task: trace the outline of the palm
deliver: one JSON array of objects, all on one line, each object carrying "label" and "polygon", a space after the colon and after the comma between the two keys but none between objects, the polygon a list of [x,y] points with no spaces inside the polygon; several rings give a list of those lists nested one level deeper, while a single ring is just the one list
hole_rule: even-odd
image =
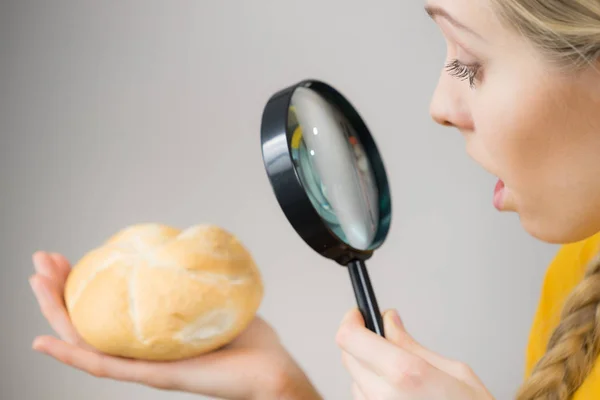
[{"label": "palm", "polygon": [[38,337],[34,343],[34,348],[51,356],[63,363],[82,370],[95,376],[140,383],[163,389],[179,390],[212,396],[234,399],[245,398],[258,387],[266,385],[289,360],[274,330],[263,320],[257,317],[239,337],[223,349],[195,358],[173,362],[151,362],[119,358],[102,354],[85,343],[77,333],[70,320],[63,299],[64,286],[71,269],[69,262],[59,254],[36,253],[33,258],[37,273],[31,278],[30,282],[38,300],[42,313],[60,339],[46,336]]}]

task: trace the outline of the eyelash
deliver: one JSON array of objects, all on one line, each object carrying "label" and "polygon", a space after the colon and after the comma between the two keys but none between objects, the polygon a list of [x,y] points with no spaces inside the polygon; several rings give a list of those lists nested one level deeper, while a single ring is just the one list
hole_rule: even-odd
[{"label": "eyelash", "polygon": [[471,88],[473,88],[479,76],[481,65],[477,63],[468,65],[463,63],[456,59],[446,64],[445,68],[447,72],[451,75],[462,80],[468,80]]}]

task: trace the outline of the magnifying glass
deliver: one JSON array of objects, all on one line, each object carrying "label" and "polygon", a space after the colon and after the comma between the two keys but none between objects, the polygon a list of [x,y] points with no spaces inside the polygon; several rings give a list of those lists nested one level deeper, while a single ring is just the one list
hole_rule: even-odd
[{"label": "magnifying glass", "polygon": [[365,321],[366,328],[384,337],[382,318],[365,263],[383,243],[388,233],[391,220],[391,201],[386,172],[376,145],[367,127],[356,110],[342,94],[330,85],[316,80],[305,80],[273,94],[265,106],[262,118],[261,131],[262,154],[266,171],[276,197],[286,217],[301,238],[318,253],[348,268],[358,307]]}]

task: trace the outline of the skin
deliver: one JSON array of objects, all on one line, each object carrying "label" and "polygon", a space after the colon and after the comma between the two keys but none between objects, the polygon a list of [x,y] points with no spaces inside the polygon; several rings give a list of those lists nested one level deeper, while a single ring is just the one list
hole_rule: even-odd
[{"label": "skin", "polygon": [[428,5],[442,8],[456,20],[467,26],[469,30],[459,27],[444,16],[433,15],[446,41],[448,62],[456,59],[465,64],[480,64],[481,68],[473,86],[443,70],[431,103],[430,112],[436,123],[457,128],[465,139],[467,153],[487,171],[503,180],[506,186],[506,192],[500,210],[518,213],[523,228],[534,237],[550,243],[567,243],[582,240],[600,231],[600,164],[598,156],[600,149],[600,63],[580,71],[565,71],[542,56],[541,52],[516,32],[502,25],[495,15],[487,1],[463,0],[431,0]]},{"label": "skin", "polygon": [[[438,25],[447,44],[447,60],[469,75],[470,69],[463,66],[480,66],[471,79],[463,79],[443,68],[431,104],[431,115],[437,123],[457,129],[465,138],[467,153],[485,169],[502,180],[506,187],[498,205],[499,210],[517,213],[525,230],[538,239],[551,243],[568,243],[584,239],[600,231],[600,72],[600,64],[578,71],[564,71],[555,66],[527,41],[498,20],[486,0],[430,0],[434,22]],[[265,322],[258,318],[245,333],[227,348],[199,358],[178,363],[158,364],[118,359],[99,354],[82,342],[71,325],[62,298],[64,283],[70,269],[69,263],[60,254],[36,253],[33,260],[37,271],[30,281],[43,313],[60,338],[42,337],[35,340],[33,348],[63,363],[100,377],[140,383],[157,388],[183,391],[229,399],[322,399],[305,375],[280,344],[275,333]],[[394,310],[384,313],[386,339],[382,338],[367,330],[358,310],[352,309],[341,322],[336,341],[341,350],[343,363],[352,378],[354,399],[387,399],[490,400],[492,396],[468,366],[460,362],[447,359],[423,347],[408,334]]]}]

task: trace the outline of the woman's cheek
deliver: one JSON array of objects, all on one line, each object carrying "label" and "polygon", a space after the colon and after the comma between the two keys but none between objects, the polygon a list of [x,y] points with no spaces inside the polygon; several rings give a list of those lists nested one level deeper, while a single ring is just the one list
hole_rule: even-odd
[{"label": "woman's cheek", "polygon": [[473,111],[476,127],[476,133],[479,137],[494,168],[497,168],[497,174],[508,183],[512,182],[516,186],[521,186],[520,179],[530,174],[536,175],[547,150],[545,142],[546,136],[549,108],[543,94],[530,85],[517,81],[505,79],[498,79],[499,83],[494,87],[487,88],[478,100],[476,107]]}]

